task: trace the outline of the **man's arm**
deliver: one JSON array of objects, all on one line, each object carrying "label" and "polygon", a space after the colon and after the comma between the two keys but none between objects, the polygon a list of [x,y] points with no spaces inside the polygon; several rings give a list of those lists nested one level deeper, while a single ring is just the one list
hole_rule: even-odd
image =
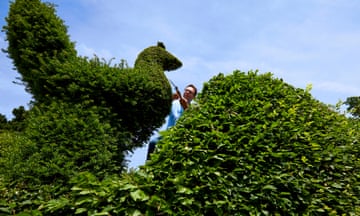
[{"label": "man's arm", "polygon": [[188,107],[189,106],[187,101],[186,99],[182,97],[181,93],[177,87],[175,87],[176,93],[178,98],[179,98],[181,106],[182,106],[185,111]]},{"label": "man's arm", "polygon": [[178,102],[180,101],[174,100],[172,103],[171,111],[168,117],[168,123],[166,128],[168,129],[170,127],[174,126],[176,122],[181,115],[182,115],[182,111],[181,104]]}]

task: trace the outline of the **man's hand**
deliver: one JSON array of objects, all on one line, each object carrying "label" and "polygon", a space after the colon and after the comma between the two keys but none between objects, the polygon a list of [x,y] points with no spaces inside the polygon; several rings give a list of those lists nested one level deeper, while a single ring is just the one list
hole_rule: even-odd
[{"label": "man's hand", "polygon": [[[177,87],[175,87],[176,93],[180,101],[180,103],[184,110],[186,110],[188,107],[189,106],[186,99],[182,97],[181,93]],[[174,96],[173,97],[174,99]]]},{"label": "man's hand", "polygon": [[175,92],[172,96],[172,99],[175,100],[179,99],[180,98],[178,94],[176,93]]},{"label": "man's hand", "polygon": [[181,97],[180,97],[179,101],[180,99],[180,103],[184,110],[186,110],[188,107],[189,106],[187,100],[185,98]]}]

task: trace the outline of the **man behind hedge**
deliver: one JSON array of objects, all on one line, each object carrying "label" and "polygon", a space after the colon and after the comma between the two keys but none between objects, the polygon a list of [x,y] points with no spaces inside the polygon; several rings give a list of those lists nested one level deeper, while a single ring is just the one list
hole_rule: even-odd
[{"label": "man behind hedge", "polygon": [[[184,90],[183,96],[182,97],[180,91],[179,91],[176,86],[176,92],[173,97],[173,100],[171,108],[169,115],[168,114],[165,124],[161,127],[162,129],[165,125],[165,130],[175,125],[176,122],[187,108],[189,107],[193,100],[196,96],[197,92],[197,88],[192,84],[188,84]],[[152,154],[155,149],[156,144],[161,138],[161,137],[157,131],[156,133],[150,140],[147,154],[146,161],[150,159],[151,152]]]}]

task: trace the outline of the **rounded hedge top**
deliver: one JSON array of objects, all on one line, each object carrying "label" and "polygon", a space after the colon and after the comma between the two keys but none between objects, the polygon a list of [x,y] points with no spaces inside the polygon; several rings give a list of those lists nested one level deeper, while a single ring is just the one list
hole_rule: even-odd
[{"label": "rounded hedge top", "polygon": [[190,109],[179,120],[176,126],[165,132],[163,138],[158,144],[159,148],[148,163],[143,168],[151,177],[156,189],[154,194],[165,199],[169,205],[163,208],[178,213],[215,214],[220,215],[265,214],[335,214],[359,212],[359,167],[359,156],[358,132],[348,124],[346,117],[332,110],[327,106],[314,99],[308,91],[295,88],[279,79],[274,79],[270,73],[262,74],[251,71],[247,73],[235,71],[230,75],[219,74],[206,83],[198,99],[198,106]]}]

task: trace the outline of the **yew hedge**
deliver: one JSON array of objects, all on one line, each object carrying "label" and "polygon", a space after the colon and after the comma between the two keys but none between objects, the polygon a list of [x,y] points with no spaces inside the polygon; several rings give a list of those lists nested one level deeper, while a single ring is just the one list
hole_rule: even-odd
[{"label": "yew hedge", "polygon": [[219,74],[206,83],[198,99],[198,104],[186,112],[174,127],[165,132],[151,160],[138,170],[124,174],[119,177],[110,177],[101,181],[89,173],[83,173],[72,180],[72,192],[69,196],[45,203],[42,210],[46,215],[72,211],[79,214],[98,215],[106,214],[117,215],[360,215],[359,154],[359,134],[357,126],[343,115],[312,97],[309,91],[293,87],[268,73],[234,71],[228,75]]}]

